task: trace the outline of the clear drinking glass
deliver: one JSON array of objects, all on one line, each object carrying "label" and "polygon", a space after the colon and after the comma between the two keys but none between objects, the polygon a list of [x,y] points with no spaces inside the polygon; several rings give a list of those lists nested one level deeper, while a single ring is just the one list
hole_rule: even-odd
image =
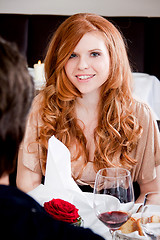
[{"label": "clear drinking glass", "polygon": [[149,239],[156,240],[160,240],[160,192],[150,192],[145,195],[143,206],[141,217],[141,226],[144,233],[147,237]]},{"label": "clear drinking glass", "polygon": [[128,170],[121,168],[105,168],[98,171],[95,182],[94,189],[94,209],[97,217],[101,221],[107,226],[112,234],[112,239],[114,239],[114,231],[118,229],[122,225],[129,219],[131,215],[131,211],[134,205],[134,195],[132,182],[130,173]]}]

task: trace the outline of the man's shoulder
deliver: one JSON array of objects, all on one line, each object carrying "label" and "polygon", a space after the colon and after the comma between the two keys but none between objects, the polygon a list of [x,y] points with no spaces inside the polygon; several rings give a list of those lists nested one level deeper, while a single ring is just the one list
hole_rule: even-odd
[{"label": "man's shoulder", "polygon": [[31,197],[27,194],[18,189],[18,188],[11,186],[0,185],[0,208],[1,210],[7,207],[12,208],[12,207],[17,209],[18,212],[18,209],[26,209],[26,211],[28,211],[34,208],[38,211],[42,212],[44,211],[42,207],[40,206],[38,202],[37,202]]}]

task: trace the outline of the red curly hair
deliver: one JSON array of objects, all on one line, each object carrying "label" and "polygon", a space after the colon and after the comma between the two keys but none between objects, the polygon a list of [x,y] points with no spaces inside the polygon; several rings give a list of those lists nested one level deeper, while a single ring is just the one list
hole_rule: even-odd
[{"label": "red curly hair", "polygon": [[92,14],[79,13],[70,17],[61,24],[53,36],[51,40],[45,60],[45,68],[46,86],[41,92],[43,100],[40,110],[43,124],[40,130],[40,134],[37,140],[41,144],[43,151],[44,171],[46,162],[48,144],[48,140],[53,134],[70,149],[76,144],[77,156],[72,157],[71,161],[76,161],[81,156],[83,156],[85,166],[89,161],[88,156],[89,154],[86,145],[87,141],[82,129],[77,122],[75,111],[75,103],[77,97],[82,97],[81,94],[70,81],[67,77],[64,67],[77,44],[84,35],[89,32],[96,31],[102,33],[105,38],[105,42],[110,55],[110,72],[107,80],[101,88],[98,115],[98,124],[94,131],[95,150],[93,163],[96,171],[104,167],[114,167],[119,166],[112,163],[112,159],[114,154],[121,151],[120,158],[120,165],[126,168],[130,169],[136,164],[136,160],[129,157],[128,154],[132,151],[141,135],[142,129],[134,115],[134,100],[131,93],[132,74],[127,55],[124,41],[120,33],[115,26],[103,17]]}]

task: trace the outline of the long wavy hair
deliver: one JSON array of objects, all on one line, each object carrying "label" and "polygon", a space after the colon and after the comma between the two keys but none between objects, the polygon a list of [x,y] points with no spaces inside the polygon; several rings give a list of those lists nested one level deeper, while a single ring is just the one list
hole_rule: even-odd
[{"label": "long wavy hair", "polygon": [[[72,156],[71,161],[75,161],[81,156],[84,158],[84,168],[89,160],[89,154],[86,145],[87,141],[82,129],[78,124],[75,112],[75,106],[76,98],[82,96],[78,89],[73,85],[67,77],[64,67],[78,43],[85,33],[96,31],[102,33],[105,37],[105,42],[110,55],[110,72],[108,78],[101,88],[98,113],[98,124],[94,131],[95,150],[93,164],[96,171],[104,167],[114,167],[121,166],[130,169],[136,164],[136,160],[129,157],[129,153],[134,149],[142,132],[142,128],[139,124],[134,114],[134,100],[132,97],[131,89],[132,77],[131,70],[127,55],[125,43],[120,33],[114,25],[103,17],[92,14],[79,13],[72,16],[65,20],[59,27],[53,36],[51,40],[45,60],[45,68],[46,86],[40,93],[43,99],[40,110],[42,121],[42,125],[38,141],[41,145],[43,154],[43,170],[45,170],[48,144],[48,139],[53,135],[61,141],[70,149],[76,145],[76,156]],[[120,153],[120,160],[118,164],[113,163],[112,160],[117,153]]]}]

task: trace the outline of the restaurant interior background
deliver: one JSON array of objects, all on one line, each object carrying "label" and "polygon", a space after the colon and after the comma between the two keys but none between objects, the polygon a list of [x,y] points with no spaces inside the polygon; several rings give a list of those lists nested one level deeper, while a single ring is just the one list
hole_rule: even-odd
[{"label": "restaurant interior background", "polygon": [[17,44],[20,50],[27,58],[28,66],[31,67],[40,60],[43,61],[50,38],[53,33],[61,22],[71,15],[80,12],[89,12],[101,15],[109,19],[120,29],[127,41],[130,61],[133,67],[133,71],[146,73],[154,75],[160,79],[160,73],[158,61],[159,61],[160,47],[159,43],[160,41],[160,31],[157,30],[160,28],[160,0],[79,0],[26,0],[28,1],[20,0],[0,0],[0,35],[10,41],[15,41]]},{"label": "restaurant interior background", "polygon": [[[160,63],[159,59],[160,53],[160,0],[44,0],[0,0],[0,34],[8,40],[15,41],[17,44],[20,50],[26,57],[30,68],[33,68],[34,64],[39,60],[43,61],[49,40],[53,32],[61,22],[71,15],[80,12],[89,12],[98,14],[108,18],[119,27],[127,41],[128,45],[128,51],[130,60],[133,65],[133,71],[148,74],[146,75],[137,75],[137,83],[141,78],[142,82],[148,78],[149,85],[145,84],[144,87],[139,87],[141,93],[142,93],[141,89],[143,88],[143,92],[149,96],[145,96],[147,101],[150,96],[153,105],[157,110],[160,117],[160,84],[158,80],[160,80]],[[12,179],[11,175],[11,183],[15,184],[15,172]],[[154,80],[156,84],[154,85],[152,80]],[[151,75],[156,76],[151,78]],[[158,96],[158,101],[155,97]]]}]

